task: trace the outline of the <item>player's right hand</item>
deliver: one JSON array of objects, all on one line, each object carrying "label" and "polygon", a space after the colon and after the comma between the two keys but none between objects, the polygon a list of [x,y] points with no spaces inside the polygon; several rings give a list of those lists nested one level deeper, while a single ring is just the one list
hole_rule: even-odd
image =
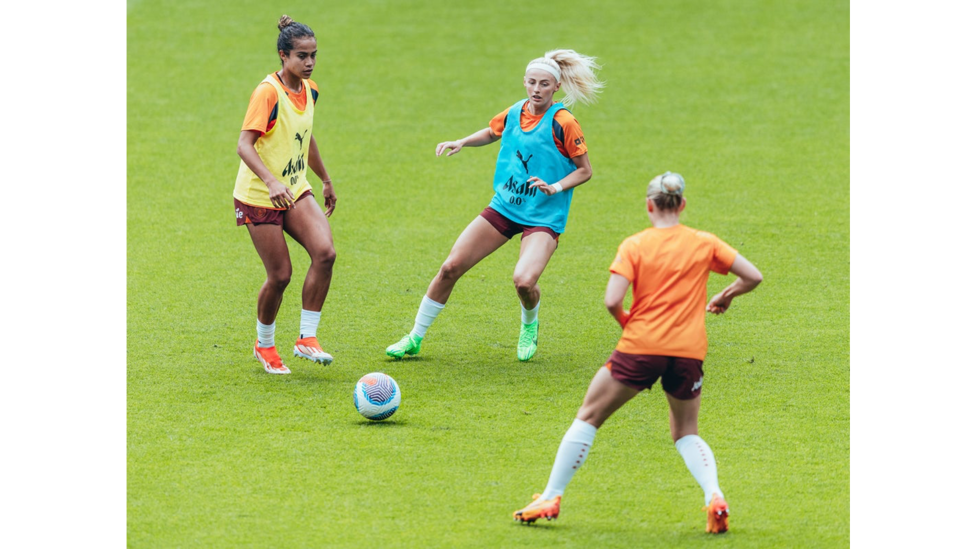
[{"label": "player's right hand", "polygon": [[457,153],[463,148],[463,144],[459,141],[450,141],[448,142],[443,142],[438,144],[436,150],[436,156],[441,156],[446,149],[450,149],[447,153],[447,157]]},{"label": "player's right hand", "polygon": [[289,189],[279,181],[276,180],[271,183],[266,183],[269,190],[269,197],[272,204],[275,208],[291,209],[294,205],[294,197],[290,189]]}]

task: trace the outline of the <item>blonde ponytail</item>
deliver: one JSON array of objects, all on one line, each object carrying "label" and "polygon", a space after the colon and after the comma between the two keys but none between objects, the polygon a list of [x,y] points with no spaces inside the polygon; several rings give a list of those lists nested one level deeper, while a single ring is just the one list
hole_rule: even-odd
[{"label": "blonde ponytail", "polygon": [[598,80],[595,71],[601,68],[594,57],[584,55],[570,49],[558,49],[545,52],[545,56],[534,60],[528,64],[543,63],[556,69],[559,73],[559,80],[562,84],[561,88],[566,95],[562,101],[567,107],[579,102],[587,105],[595,102],[600,91],[605,87],[605,83]]}]

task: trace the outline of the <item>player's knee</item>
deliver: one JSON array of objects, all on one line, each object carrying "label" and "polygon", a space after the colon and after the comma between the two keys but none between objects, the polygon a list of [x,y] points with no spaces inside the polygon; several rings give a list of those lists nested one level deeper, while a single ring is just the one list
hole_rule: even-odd
[{"label": "player's knee", "polygon": [[291,276],[291,269],[280,269],[269,273],[267,282],[275,291],[282,292],[286,289],[290,282]]},{"label": "player's knee", "polygon": [[513,282],[516,289],[520,294],[530,293],[536,286],[537,280],[535,277],[517,273],[513,277]]},{"label": "player's knee", "polygon": [[464,274],[464,270],[460,264],[449,257],[442,265],[440,269],[439,276],[444,280],[456,281],[458,279]]},{"label": "player's knee", "polygon": [[592,406],[587,406],[585,403],[577,412],[576,418],[589,424],[597,428],[601,427],[606,418],[601,411]]},{"label": "player's knee", "polygon": [[312,255],[312,258],[315,263],[322,266],[331,268],[334,264],[337,256],[335,249],[332,246],[315,251]]}]

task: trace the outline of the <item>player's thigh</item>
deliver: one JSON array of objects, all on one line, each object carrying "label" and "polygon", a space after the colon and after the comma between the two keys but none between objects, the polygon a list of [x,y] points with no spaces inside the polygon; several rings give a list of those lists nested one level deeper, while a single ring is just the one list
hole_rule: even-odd
[{"label": "player's thigh", "polygon": [[698,414],[704,378],[703,361],[695,359],[678,357],[671,357],[667,369],[662,376],[662,387],[668,398],[672,428],[672,435],[677,438],[691,434],[697,434]]},{"label": "player's thigh", "polygon": [[287,279],[291,273],[291,263],[287,244],[284,237],[282,226],[268,223],[256,225],[252,224],[246,224],[248,231],[256,250],[270,277]]},{"label": "player's thigh", "polygon": [[296,202],[294,207],[284,215],[284,230],[305,248],[313,257],[317,255],[334,255],[334,247],[332,231],[327,218],[311,195]]},{"label": "player's thigh", "polygon": [[613,378],[609,369],[604,366],[599,369],[592,380],[587,391],[583,404],[578,411],[577,418],[598,427],[617,410],[639,393],[639,390],[626,385]]},{"label": "player's thigh", "polygon": [[672,436],[675,441],[685,436],[693,434],[698,434],[698,420],[701,398],[700,394],[690,399],[680,399],[670,394],[665,393],[669,404]]},{"label": "player's thigh", "polygon": [[522,238],[521,243],[519,257],[514,273],[514,280],[529,281],[532,285],[538,280],[558,246],[558,241],[545,232],[535,232]]},{"label": "player's thigh", "polygon": [[501,233],[486,220],[479,215],[464,229],[455,242],[446,261],[445,265],[461,273],[465,272],[506,243],[509,239]]}]

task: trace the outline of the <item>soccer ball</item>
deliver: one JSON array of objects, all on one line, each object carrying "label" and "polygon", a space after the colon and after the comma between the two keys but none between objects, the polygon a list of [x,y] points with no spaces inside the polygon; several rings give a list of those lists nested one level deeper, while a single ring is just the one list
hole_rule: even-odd
[{"label": "soccer ball", "polygon": [[354,400],[357,411],[366,418],[372,420],[383,420],[393,415],[398,409],[401,399],[401,395],[399,387],[393,378],[383,373],[376,372],[365,375],[356,383],[354,394]]}]

